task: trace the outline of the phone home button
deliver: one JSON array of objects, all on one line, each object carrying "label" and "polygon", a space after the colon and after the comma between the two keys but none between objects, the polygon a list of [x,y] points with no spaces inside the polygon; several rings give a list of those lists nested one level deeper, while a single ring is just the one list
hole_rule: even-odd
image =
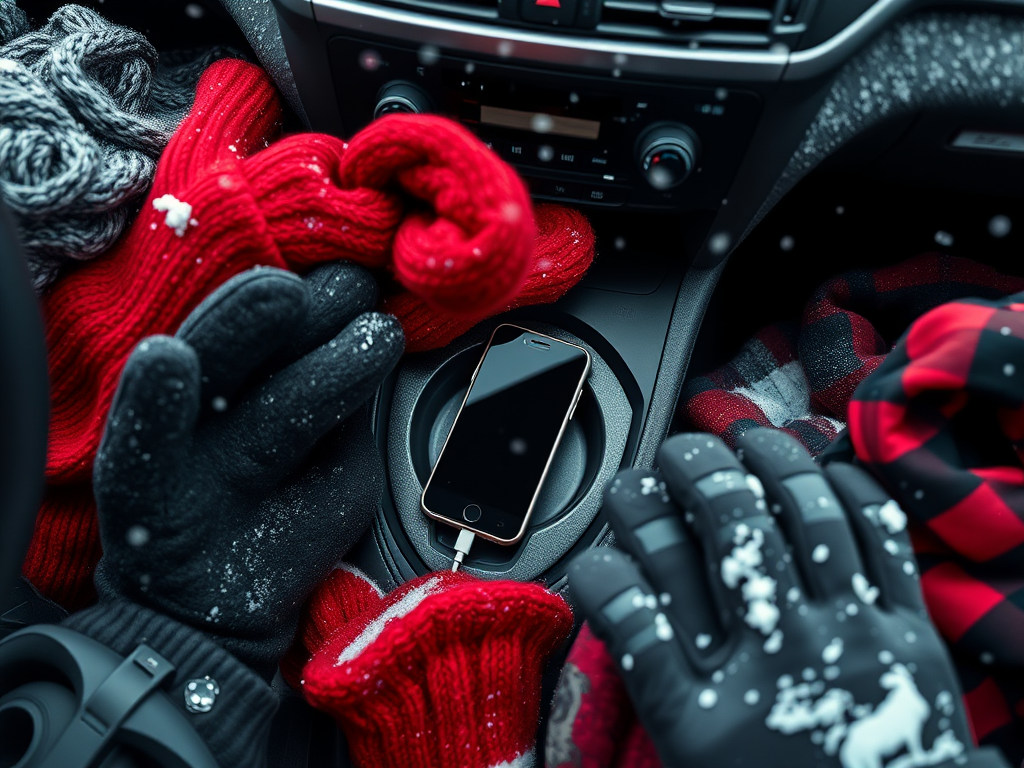
[{"label": "phone home button", "polygon": [[472,523],[479,521],[482,515],[482,510],[477,504],[468,504],[463,511],[463,516],[466,521]]}]

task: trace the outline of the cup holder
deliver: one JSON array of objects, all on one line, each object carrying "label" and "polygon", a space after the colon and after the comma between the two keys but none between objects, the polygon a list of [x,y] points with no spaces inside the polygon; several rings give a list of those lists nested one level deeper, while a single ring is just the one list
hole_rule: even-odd
[{"label": "cup holder", "polygon": [[[558,447],[537,501],[527,532],[546,526],[573,508],[590,487],[599,470],[604,440],[603,427],[593,391],[587,383],[573,418],[569,423]],[[421,487],[425,485],[436,462],[468,389],[468,382],[484,348],[481,343],[461,351],[444,363],[428,380],[413,412],[410,434],[410,450],[415,471]],[[502,546],[479,538],[474,544],[473,558],[480,565],[500,566],[508,563],[518,555],[519,546]],[[445,548],[454,550],[458,529],[431,520],[431,537]]]},{"label": "cup holder", "polygon": [[[524,537],[516,546],[502,546],[479,538],[462,568],[483,575],[528,581],[550,571],[580,539],[594,521],[601,506],[601,489],[620,467],[634,412],[617,377],[592,347],[574,335],[544,323],[526,320],[527,327],[588,348],[593,366],[576,411],[558,447]],[[427,570],[450,568],[458,530],[426,517],[420,507],[420,496],[457,414],[486,341],[498,320],[481,324],[445,349],[413,355],[403,360],[383,414],[387,424],[386,444],[390,500],[383,522],[400,548],[409,543]]]}]

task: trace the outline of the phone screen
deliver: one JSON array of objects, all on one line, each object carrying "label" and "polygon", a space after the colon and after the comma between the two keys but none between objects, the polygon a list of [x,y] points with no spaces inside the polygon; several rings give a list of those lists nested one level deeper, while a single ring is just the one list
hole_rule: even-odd
[{"label": "phone screen", "polygon": [[464,403],[423,494],[423,507],[434,514],[505,541],[514,541],[521,535],[567,417],[589,369],[589,356],[582,348],[514,326],[498,326]]}]

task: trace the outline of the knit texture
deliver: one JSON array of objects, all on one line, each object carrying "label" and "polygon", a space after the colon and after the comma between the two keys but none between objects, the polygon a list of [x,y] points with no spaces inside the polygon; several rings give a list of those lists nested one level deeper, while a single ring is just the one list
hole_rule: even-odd
[{"label": "knit texture", "polygon": [[52,282],[65,261],[90,259],[109,249],[125,229],[141,197],[150,186],[158,157],[190,107],[199,77],[211,62],[230,53],[220,48],[187,55],[173,54],[162,58],[140,33],[111,23],[86,7],[70,5],[58,9],[44,26],[34,31],[11,0],[0,3],[0,194],[13,210],[35,286],[40,289]]},{"label": "knit texture", "polygon": [[[243,766],[255,768],[264,764],[271,720],[277,708],[277,699],[269,685],[233,656],[198,632],[149,609],[126,602],[107,603],[73,614],[62,625],[86,635],[127,657],[141,643],[147,644],[174,664],[176,668],[168,693],[172,701],[184,714],[205,742],[221,766]],[[216,681],[220,691],[210,712],[201,714],[188,713],[184,705],[185,686],[188,681],[208,677]]]},{"label": "knit texture", "polygon": [[[88,490],[70,491],[69,486],[86,484],[118,377],[132,346],[148,334],[171,333],[203,298],[232,275],[260,264],[304,271],[323,261],[347,259],[375,268],[393,263],[397,280],[417,295],[421,313],[480,319],[509,305],[546,246],[537,248],[529,197],[513,170],[456,123],[432,116],[392,116],[374,123],[347,143],[325,135],[303,134],[276,140],[281,110],[271,82],[260,69],[234,59],[213,63],[199,83],[195,106],[167,147],[139,219],[109,254],[69,274],[44,295],[50,365],[52,407],[47,477],[49,485],[24,573],[45,594],[63,605],[79,606],[91,599],[90,569],[98,552]],[[553,298],[579,277],[593,256],[589,247],[564,266],[568,280],[551,280],[552,291],[533,291]],[[435,343],[429,318],[416,337],[423,346]],[[563,216],[556,206],[544,215]],[[588,227],[582,242],[593,244]]]},{"label": "knit texture", "polygon": [[302,691],[302,679],[304,668],[316,652],[323,648],[341,628],[367,611],[378,611],[385,594],[365,573],[345,563],[340,563],[336,572],[322,582],[314,594],[304,604],[299,624],[299,631],[291,647],[281,661],[280,667],[282,675],[291,687],[298,691]]},{"label": "knit texture", "polygon": [[[329,641],[315,650],[304,672],[303,691],[312,705],[332,714],[346,734],[354,763],[361,768],[483,768],[501,765],[532,766],[533,743],[539,719],[541,676],[546,659],[566,638],[572,626],[572,614],[563,600],[537,585],[512,582],[483,582],[461,573],[430,574],[405,585],[357,617],[337,626]],[[311,597],[310,604],[329,602],[338,585],[323,588]],[[338,615],[333,609],[314,609],[329,621]],[[350,582],[351,575],[338,570],[332,578]]]},{"label": "knit texture", "polygon": [[1024,429],[1024,292],[996,301],[968,300],[942,305],[917,320],[878,369],[857,389],[849,408],[850,434],[858,459],[885,484],[917,527],[913,532],[924,594],[932,619],[954,654],[976,738],[982,743],[1000,747],[1015,765],[1024,757],[1024,649],[1019,641],[1024,628],[1024,471],[1022,464]]},{"label": "knit texture", "polygon": [[[580,281],[594,259],[595,238],[588,220],[578,210],[547,204],[536,207],[535,216],[538,229],[535,249],[528,274],[521,290],[502,310],[511,310],[519,307],[556,301]],[[417,352],[444,346],[473,327],[475,320],[437,312],[414,293],[405,292],[388,299],[384,307],[400,319],[407,336],[407,352]]]},{"label": "knit texture", "polygon": [[1024,279],[1001,274],[989,267],[966,259],[935,253],[922,255],[887,269],[853,271],[827,281],[808,300],[799,323],[784,322],[760,330],[728,365],[689,381],[682,393],[680,411],[683,429],[718,434],[731,448],[746,431],[757,426],[780,428],[799,440],[813,456],[820,454],[846,425],[846,410],[854,389],[880,365],[904,329],[921,314],[948,301],[969,296],[995,298],[1024,289]]}]

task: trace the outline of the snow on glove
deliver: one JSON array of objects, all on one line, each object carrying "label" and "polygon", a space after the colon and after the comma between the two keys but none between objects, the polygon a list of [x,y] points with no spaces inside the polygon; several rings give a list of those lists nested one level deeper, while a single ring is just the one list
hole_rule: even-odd
[{"label": "snow on glove", "polygon": [[[415,579],[384,598],[376,596],[359,574],[339,569],[312,597],[306,611],[314,626],[307,626],[301,638],[312,658],[305,666],[302,683],[307,701],[332,715],[346,734],[354,764],[360,768],[515,768],[533,765],[535,735],[539,723],[541,679],[546,659],[569,636],[573,615],[563,600],[538,585],[504,581],[484,582],[462,573],[441,572]],[[368,606],[352,619],[349,615],[359,603]]]},{"label": "snow on glove", "polygon": [[606,642],[639,714],[665,765],[671,768],[831,766],[871,768],[935,765],[1005,766],[998,752],[973,749],[953,667],[923,605],[903,512],[867,474],[849,465],[835,464],[822,471],[790,435],[758,428],[739,439],[739,460],[717,437],[687,433],[668,440],[659,451],[660,472],[622,471],[607,489],[605,506],[618,539],[636,561],[614,551],[585,553],[570,566],[570,587],[596,634]]},{"label": "snow on glove", "polygon": [[253,270],[237,276],[209,297],[188,319],[175,337],[152,337],[140,343],[127,363],[96,464],[95,482],[104,554],[95,576],[101,601],[131,600],[206,633],[268,679],[294,634],[303,600],[363,532],[379,501],[383,479],[381,463],[362,406],[402,355],[402,333],[395,318],[364,311],[376,303],[376,287],[366,271],[341,263],[319,267],[305,280],[276,269]]},{"label": "snow on glove", "polygon": [[395,320],[364,311],[376,303],[376,285],[361,268],[343,263],[322,266],[303,279],[277,269],[252,270],[229,280],[188,317],[175,338],[151,337],[139,344],[127,363],[97,461],[95,481],[104,554],[96,574],[100,604],[71,616],[63,623],[126,656],[144,641],[176,665],[173,700],[184,710],[221,765],[260,766],[266,759],[266,740],[277,700],[268,683],[278,657],[293,635],[301,601],[365,528],[379,499],[383,472],[363,413],[354,413],[402,354],[401,332]]}]

